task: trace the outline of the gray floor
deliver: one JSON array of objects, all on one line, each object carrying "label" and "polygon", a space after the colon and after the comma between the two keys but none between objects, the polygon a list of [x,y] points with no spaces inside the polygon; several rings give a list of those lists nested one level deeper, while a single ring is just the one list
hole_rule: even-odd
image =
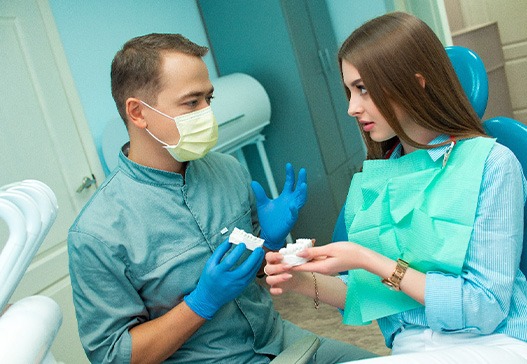
[{"label": "gray floor", "polygon": [[365,326],[350,326],[342,324],[342,316],[335,308],[321,303],[319,309],[315,310],[313,300],[297,294],[291,293],[287,293],[280,296],[273,297],[275,307],[280,313],[282,317],[298,325],[319,335],[346,342],[365,349],[380,355],[389,355],[390,351],[384,344],[384,340],[376,323]]}]

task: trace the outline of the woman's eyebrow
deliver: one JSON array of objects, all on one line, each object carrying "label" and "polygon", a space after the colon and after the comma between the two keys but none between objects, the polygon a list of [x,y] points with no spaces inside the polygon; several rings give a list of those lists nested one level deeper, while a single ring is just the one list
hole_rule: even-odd
[{"label": "woman's eyebrow", "polygon": [[362,79],[360,78],[358,79],[357,79],[352,82],[351,82],[350,86],[353,87],[362,82]]}]

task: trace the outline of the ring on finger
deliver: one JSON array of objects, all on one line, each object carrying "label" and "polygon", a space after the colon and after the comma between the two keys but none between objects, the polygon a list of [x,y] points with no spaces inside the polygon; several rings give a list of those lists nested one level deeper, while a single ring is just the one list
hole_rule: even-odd
[{"label": "ring on finger", "polygon": [[265,275],[269,276],[269,273],[266,272],[266,269],[267,265],[265,266],[264,267],[263,271]]}]

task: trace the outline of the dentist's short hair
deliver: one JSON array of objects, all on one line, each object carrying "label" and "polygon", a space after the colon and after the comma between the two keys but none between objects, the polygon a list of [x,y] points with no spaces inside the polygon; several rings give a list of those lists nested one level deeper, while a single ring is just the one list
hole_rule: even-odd
[{"label": "dentist's short hair", "polygon": [[131,97],[137,97],[151,104],[155,104],[162,85],[161,70],[163,52],[178,52],[202,58],[208,52],[208,48],[196,44],[180,34],[167,34],[154,33],[133,38],[124,44],[121,50],[116,53],[111,66],[111,91],[119,113],[127,125],[126,106],[126,100]]}]

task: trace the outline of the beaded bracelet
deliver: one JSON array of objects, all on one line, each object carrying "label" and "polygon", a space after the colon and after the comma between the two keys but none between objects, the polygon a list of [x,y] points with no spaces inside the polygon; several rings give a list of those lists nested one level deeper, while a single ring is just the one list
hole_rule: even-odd
[{"label": "beaded bracelet", "polygon": [[314,272],[311,272],[313,279],[315,291],[314,306],[314,307],[317,311],[319,308],[319,303],[320,305],[319,298],[319,293],[317,285],[317,281]]}]

